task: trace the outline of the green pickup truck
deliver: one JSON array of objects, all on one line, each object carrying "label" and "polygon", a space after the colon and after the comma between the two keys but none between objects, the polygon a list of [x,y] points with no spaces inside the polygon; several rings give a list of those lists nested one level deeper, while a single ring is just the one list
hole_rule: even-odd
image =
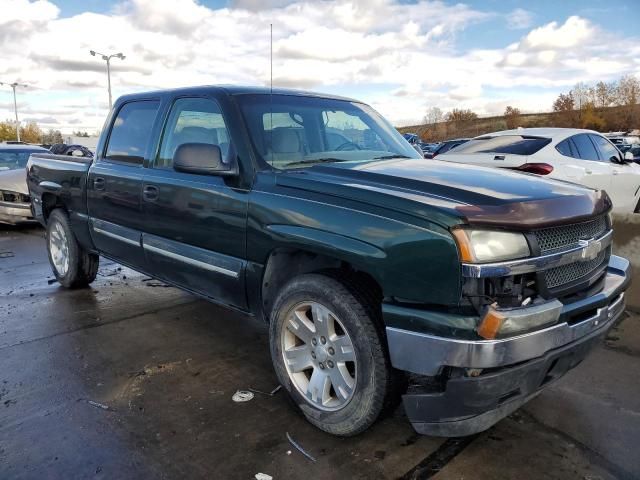
[{"label": "green pickup truck", "polygon": [[363,432],[402,398],[406,414],[418,433],[456,437],[482,431],[513,411],[578,364],[621,315],[630,274],[627,260],[611,255],[611,203],[607,193],[517,172],[424,160],[389,123],[368,106],[355,100],[295,91],[213,86],[135,94],[119,98],[109,116],[93,160],[33,153],[27,165],[27,178],[34,216],[47,227],[46,243],[54,274],[64,288],[84,287],[95,279],[100,255],[230,308],[264,319],[269,325],[272,362],[279,381],[310,422],[328,433],[347,436]]}]

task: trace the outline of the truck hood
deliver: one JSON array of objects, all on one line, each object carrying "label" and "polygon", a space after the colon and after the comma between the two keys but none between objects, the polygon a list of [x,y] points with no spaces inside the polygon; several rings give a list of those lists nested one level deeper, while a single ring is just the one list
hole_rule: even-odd
[{"label": "truck hood", "polygon": [[579,221],[610,210],[611,202],[606,193],[570,183],[517,172],[444,162],[416,159],[400,159],[369,162],[346,162],[316,165],[308,168],[287,171],[277,175],[278,185],[311,191],[366,203],[393,210],[397,210],[448,226],[463,223],[523,230]]},{"label": "truck hood", "polygon": [[19,169],[11,170],[0,170],[0,190],[9,191],[28,195],[28,191],[26,181],[26,171],[23,167]]}]

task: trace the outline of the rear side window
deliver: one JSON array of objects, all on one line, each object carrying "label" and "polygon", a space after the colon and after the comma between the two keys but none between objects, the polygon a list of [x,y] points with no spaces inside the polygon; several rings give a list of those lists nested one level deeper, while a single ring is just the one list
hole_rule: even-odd
[{"label": "rear side window", "polygon": [[152,129],[158,112],[159,102],[155,101],[138,101],[125,104],[118,113],[112,127],[108,143],[105,159],[136,165],[142,165],[147,148],[151,139]]},{"label": "rear side window", "polygon": [[574,149],[572,145],[571,139],[565,139],[556,146],[556,150],[562,154],[563,155],[569,157],[577,157],[577,155],[574,151]]},{"label": "rear side window", "polygon": [[572,137],[571,138],[575,147],[577,148],[577,158],[588,160],[600,160],[599,156],[594,145],[587,134],[579,134]]},{"label": "rear side window", "polygon": [[215,101],[203,98],[179,98],[173,105],[164,131],[159,154],[154,166],[158,168],[173,168],[173,156],[177,148],[184,143],[204,143],[220,146],[223,160],[227,158],[230,140],[220,108]]},{"label": "rear side window", "polygon": [[599,152],[602,159],[611,161],[612,157],[615,161],[620,158],[620,153],[617,148],[613,145],[606,139],[598,135],[591,134],[590,137],[593,142],[596,146]]},{"label": "rear side window", "polygon": [[456,153],[496,153],[522,155],[531,155],[537,152],[552,141],[550,138],[537,137],[518,135],[505,135],[493,137],[483,137],[477,138],[457,147]]}]

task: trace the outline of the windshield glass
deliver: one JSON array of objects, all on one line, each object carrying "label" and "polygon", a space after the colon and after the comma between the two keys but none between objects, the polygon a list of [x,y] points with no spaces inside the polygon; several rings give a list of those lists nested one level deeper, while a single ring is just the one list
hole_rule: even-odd
[{"label": "windshield glass", "polygon": [[248,126],[253,146],[260,157],[276,169],[296,168],[324,162],[365,161],[390,158],[421,158],[396,129],[372,109],[364,104],[342,100],[290,95],[275,95],[258,94],[238,96],[239,102]]},{"label": "windshield glass", "polygon": [[44,152],[40,150],[4,150],[0,149],[0,171],[13,170],[25,168],[29,157],[31,153]]}]

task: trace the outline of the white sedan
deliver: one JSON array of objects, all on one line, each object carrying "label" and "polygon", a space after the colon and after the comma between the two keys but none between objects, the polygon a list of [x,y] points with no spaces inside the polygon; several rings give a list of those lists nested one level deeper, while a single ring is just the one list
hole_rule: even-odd
[{"label": "white sedan", "polygon": [[520,129],[497,132],[477,137],[451,151],[437,157],[438,160],[494,167],[509,168],[572,182],[607,191],[612,200],[614,213],[640,213],[640,165],[633,162],[619,151],[608,139],[595,131],[579,129],[555,128],[518,128]]}]

